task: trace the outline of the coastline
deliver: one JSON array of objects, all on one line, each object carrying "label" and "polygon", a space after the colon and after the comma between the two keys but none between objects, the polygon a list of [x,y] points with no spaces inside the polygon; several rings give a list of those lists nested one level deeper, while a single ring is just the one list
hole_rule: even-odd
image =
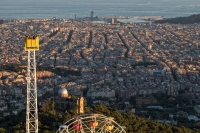
[{"label": "coastline", "polygon": [[[105,23],[109,21],[113,18],[115,19],[115,21],[123,23],[128,23],[130,22],[135,23],[139,23],[152,22],[157,20],[161,20],[165,19],[161,16],[101,16],[97,16],[93,18],[93,22],[96,23]],[[87,20],[92,20],[91,17],[80,17],[76,19],[66,18],[59,18],[53,17],[51,18],[29,18],[19,19],[21,18],[17,19],[0,19],[1,21],[4,20],[2,21],[7,21],[22,20],[22,21],[25,20],[36,20],[34,21],[39,20],[74,20],[78,21]]]},{"label": "coastline", "polygon": [[0,19],[1,25],[4,22],[10,21],[21,20],[21,21],[26,20],[42,21],[49,20],[72,20],[81,21],[85,20],[92,21],[95,23],[109,23],[113,19],[116,21],[114,22],[127,23],[145,23],[149,22],[160,23],[164,23],[181,24],[189,24],[200,23],[200,14],[194,14],[186,17],[184,17],[166,18],[162,16],[98,16],[92,18],[90,17],[81,17],[76,19],[60,18],[53,17],[51,18],[39,18],[15,19]]}]

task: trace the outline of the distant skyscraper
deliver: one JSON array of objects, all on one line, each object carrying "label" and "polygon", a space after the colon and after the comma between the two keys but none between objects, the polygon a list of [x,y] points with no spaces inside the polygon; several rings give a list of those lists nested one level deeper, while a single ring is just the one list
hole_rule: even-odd
[{"label": "distant skyscraper", "polygon": [[88,44],[89,42],[89,36],[85,36],[85,44]]},{"label": "distant skyscraper", "polygon": [[146,37],[149,37],[149,33],[150,32],[146,31]]},{"label": "distant skyscraper", "polygon": [[75,19],[76,21],[76,17],[77,17],[75,13]]},{"label": "distant skyscraper", "polygon": [[148,47],[149,50],[153,49],[152,48],[152,44],[149,44]]},{"label": "distant skyscraper", "polygon": [[91,20],[93,20],[94,14],[93,10],[92,12],[91,10]]},{"label": "distant skyscraper", "polygon": [[112,18],[111,23],[111,24],[115,24],[115,18]]}]

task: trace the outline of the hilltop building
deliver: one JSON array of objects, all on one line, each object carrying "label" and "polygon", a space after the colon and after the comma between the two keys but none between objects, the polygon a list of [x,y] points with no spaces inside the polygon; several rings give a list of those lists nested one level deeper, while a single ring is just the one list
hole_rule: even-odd
[{"label": "hilltop building", "polygon": [[64,111],[68,110],[73,109],[77,106],[78,106],[77,111],[77,113],[82,114],[80,113],[84,113],[84,98],[81,96],[77,98],[75,98],[69,95],[67,89],[65,88],[60,88],[58,92],[58,95],[55,100],[56,106],[57,109],[63,111]]}]

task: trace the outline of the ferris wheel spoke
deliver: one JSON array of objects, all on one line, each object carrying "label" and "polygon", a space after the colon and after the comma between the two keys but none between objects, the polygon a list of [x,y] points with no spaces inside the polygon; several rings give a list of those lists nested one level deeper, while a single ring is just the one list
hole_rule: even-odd
[{"label": "ferris wheel spoke", "polygon": [[100,114],[84,114],[86,115],[81,115],[73,118],[68,121],[63,125],[59,126],[59,128],[56,133],[126,133],[123,127],[121,127],[118,123],[114,121],[114,118],[105,116]]},{"label": "ferris wheel spoke", "polygon": [[82,122],[82,124],[85,128],[86,126],[86,131],[88,129],[90,132],[91,130],[86,124]]}]

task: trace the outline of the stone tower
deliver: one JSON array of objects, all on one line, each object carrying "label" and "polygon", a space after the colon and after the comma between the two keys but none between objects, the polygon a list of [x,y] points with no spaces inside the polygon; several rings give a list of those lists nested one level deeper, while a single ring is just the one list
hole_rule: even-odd
[{"label": "stone tower", "polygon": [[84,99],[81,95],[81,97],[77,99],[77,107],[78,105],[77,112],[79,114],[83,114],[84,112]]}]

